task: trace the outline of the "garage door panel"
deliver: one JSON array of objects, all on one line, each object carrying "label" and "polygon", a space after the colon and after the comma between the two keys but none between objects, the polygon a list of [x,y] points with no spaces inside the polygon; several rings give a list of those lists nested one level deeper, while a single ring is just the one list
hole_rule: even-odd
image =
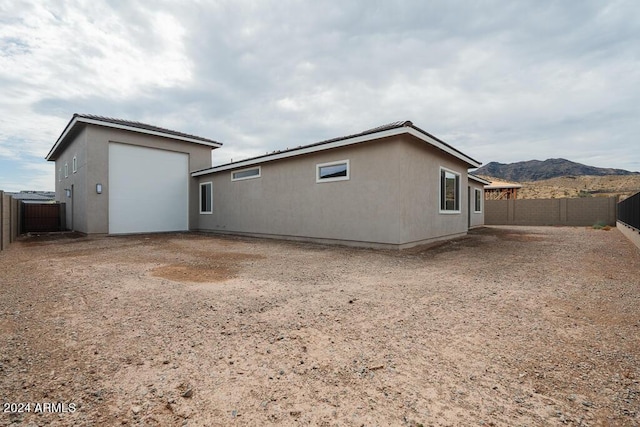
[{"label": "garage door panel", "polygon": [[150,232],[183,231],[188,229],[188,154],[117,143],[109,143],[109,233],[114,234]]}]

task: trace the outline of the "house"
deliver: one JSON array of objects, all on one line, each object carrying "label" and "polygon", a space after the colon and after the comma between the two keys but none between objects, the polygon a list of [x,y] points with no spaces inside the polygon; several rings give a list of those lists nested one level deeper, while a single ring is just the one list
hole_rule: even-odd
[{"label": "house", "polygon": [[[198,230],[228,233],[373,247],[404,248],[465,235],[473,218],[473,225],[481,222],[481,201],[478,214],[470,214],[468,169],[477,167],[480,163],[408,121],[394,123],[356,134],[197,171],[191,174],[198,182],[201,191]],[[483,184],[475,180],[473,186],[481,189]]]},{"label": "house", "polygon": [[211,166],[211,150],[220,147],[220,143],[212,140],[140,123],[89,115],[74,114],[72,118],[45,158],[56,163],[56,200],[66,203],[66,223],[68,228],[85,233],[107,233],[111,234],[174,231],[185,231],[198,226],[198,186],[189,176],[189,172]]},{"label": "house", "polygon": [[488,200],[502,200],[517,199],[517,191],[522,188],[522,185],[508,182],[494,180],[484,187],[485,191],[485,198]]},{"label": "house", "polygon": [[57,162],[56,198],[71,204],[71,227],[82,232],[112,234],[186,230],[386,248],[405,248],[466,235],[469,228],[484,224],[482,189],[488,182],[467,173],[467,169],[480,167],[480,163],[408,121],[396,122],[359,133],[217,166],[211,167],[211,150],[222,145],[215,141],[138,123],[85,115],[75,115],[46,158]]}]

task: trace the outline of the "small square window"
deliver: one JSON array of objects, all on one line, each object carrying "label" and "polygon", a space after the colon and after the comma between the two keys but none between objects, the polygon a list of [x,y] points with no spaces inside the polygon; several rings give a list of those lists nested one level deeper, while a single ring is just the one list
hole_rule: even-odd
[{"label": "small square window", "polygon": [[207,182],[205,183],[200,183],[200,214],[212,214],[212,182]]},{"label": "small square window", "polygon": [[316,183],[324,182],[328,182],[348,180],[350,179],[350,169],[349,160],[342,160],[333,162],[318,164],[316,166]]}]

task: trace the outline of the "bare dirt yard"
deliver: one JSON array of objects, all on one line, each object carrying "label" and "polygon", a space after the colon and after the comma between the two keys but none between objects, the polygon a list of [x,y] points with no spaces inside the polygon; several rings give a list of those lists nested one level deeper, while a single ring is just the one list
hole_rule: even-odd
[{"label": "bare dirt yard", "polygon": [[608,231],[583,228],[493,227],[475,231],[467,237],[431,249],[396,252],[188,234],[111,237],[52,236],[24,238],[0,254],[0,425],[209,426],[243,425],[452,426],[640,425],[640,251],[615,230]]}]

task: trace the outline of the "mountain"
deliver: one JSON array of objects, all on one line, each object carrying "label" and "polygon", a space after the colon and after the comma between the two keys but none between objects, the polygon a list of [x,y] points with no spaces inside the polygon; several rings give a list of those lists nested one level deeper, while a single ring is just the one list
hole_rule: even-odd
[{"label": "mountain", "polygon": [[517,191],[517,199],[537,199],[560,198],[593,197],[630,196],[640,191],[640,174],[633,175],[577,176],[558,177],[545,180],[522,182],[522,188]]},{"label": "mountain", "polygon": [[632,172],[620,169],[602,168],[590,166],[559,158],[557,159],[548,159],[544,161],[534,160],[506,164],[495,162],[491,162],[485,165],[473,172],[474,174],[488,176],[518,182],[543,180],[557,177],[590,175],[591,176],[620,175],[639,175],[639,172]]}]

